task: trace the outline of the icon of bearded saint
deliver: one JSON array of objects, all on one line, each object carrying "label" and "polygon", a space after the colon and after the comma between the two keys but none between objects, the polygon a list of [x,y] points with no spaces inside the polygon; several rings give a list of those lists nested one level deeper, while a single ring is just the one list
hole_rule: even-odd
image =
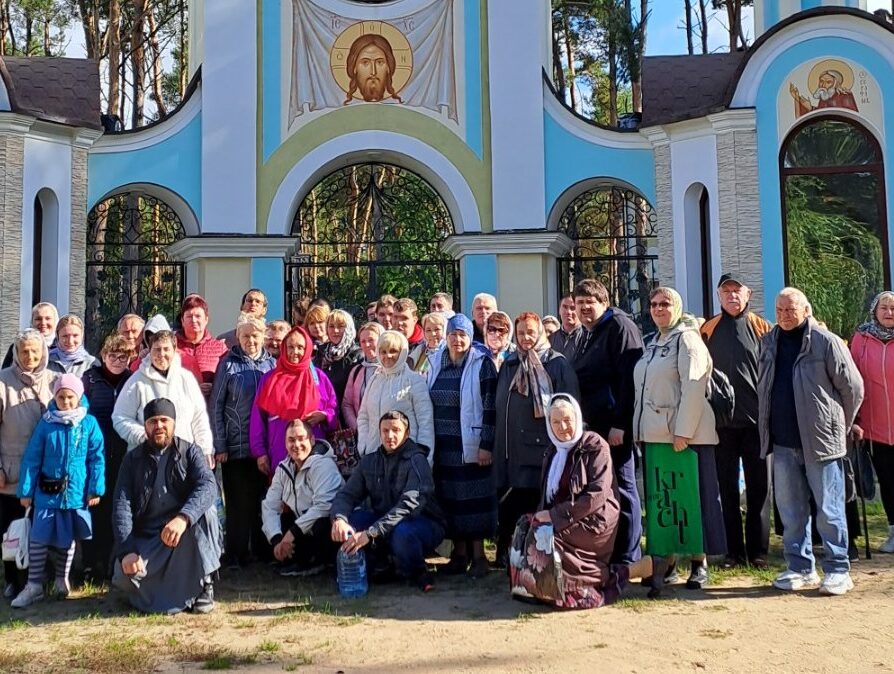
[{"label": "icon of bearded saint", "polygon": [[854,96],[850,89],[843,86],[844,78],[843,73],[830,68],[819,75],[817,87],[812,96],[816,101],[816,105],[806,97],[801,95],[794,83],[790,84],[789,91],[795,103],[797,118],[817,109],[830,108],[841,108],[859,112],[858,107]]},{"label": "icon of bearded saint", "polygon": [[387,39],[378,34],[365,34],[357,38],[351,46],[345,67],[350,81],[346,99],[342,105],[347,105],[351,103],[357,90],[365,102],[379,102],[391,97],[400,103],[402,101],[394,89],[392,80],[396,65],[396,61],[392,47]]}]

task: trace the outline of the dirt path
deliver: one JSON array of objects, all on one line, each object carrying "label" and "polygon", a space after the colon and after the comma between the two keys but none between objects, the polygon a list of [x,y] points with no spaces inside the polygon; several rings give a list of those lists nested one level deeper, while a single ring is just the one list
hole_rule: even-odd
[{"label": "dirt path", "polygon": [[136,616],[104,592],[63,602],[48,602],[20,613],[0,608],[0,672],[177,672],[237,668],[241,671],[362,672],[626,672],[677,671],[746,672],[785,671],[840,672],[894,671],[894,556],[879,555],[870,562],[862,561],[854,569],[855,590],[841,598],[820,597],[815,590],[794,595],[780,593],[749,576],[732,577],[699,593],[674,586],[664,601],[646,601],[644,587],[632,586],[620,604],[592,612],[555,612],[509,600],[503,575],[494,574],[477,585],[459,578],[441,581],[429,596],[398,586],[375,587],[369,597],[352,603],[340,599],[326,580],[286,581],[263,568],[250,578],[218,584],[218,608],[211,616]]}]

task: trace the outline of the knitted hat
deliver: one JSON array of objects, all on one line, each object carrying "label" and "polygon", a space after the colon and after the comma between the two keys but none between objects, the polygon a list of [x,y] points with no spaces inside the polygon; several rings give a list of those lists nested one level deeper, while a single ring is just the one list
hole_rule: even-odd
[{"label": "knitted hat", "polygon": [[456,314],[448,321],[447,326],[446,334],[450,334],[457,331],[464,332],[472,339],[474,334],[474,330],[472,322],[468,317],[460,313],[461,314]]},{"label": "knitted hat", "polygon": [[53,394],[55,395],[62,389],[67,389],[73,392],[79,399],[83,396],[84,390],[83,384],[80,378],[73,374],[64,374],[56,380],[53,386]]}]

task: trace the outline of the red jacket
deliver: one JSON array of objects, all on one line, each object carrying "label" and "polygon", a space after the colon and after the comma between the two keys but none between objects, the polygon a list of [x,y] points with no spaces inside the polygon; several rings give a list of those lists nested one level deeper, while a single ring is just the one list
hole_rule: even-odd
[{"label": "red jacket", "polygon": [[857,331],[851,342],[850,349],[854,360],[864,380],[865,392],[863,402],[857,415],[856,422],[863,429],[866,438],[872,441],[894,446],[894,387],[894,341],[883,342],[872,336]]},{"label": "red jacket", "polygon": [[199,383],[213,383],[215,375],[219,362],[228,350],[224,341],[214,338],[207,330],[198,344],[194,344],[186,339],[182,331],[176,331],[177,349],[182,358],[186,356],[183,365],[192,371]]}]

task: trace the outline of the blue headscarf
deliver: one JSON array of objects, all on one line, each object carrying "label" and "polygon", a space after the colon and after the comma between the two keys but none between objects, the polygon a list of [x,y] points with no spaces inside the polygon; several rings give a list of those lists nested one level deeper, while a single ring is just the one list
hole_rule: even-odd
[{"label": "blue headscarf", "polygon": [[470,339],[473,339],[474,330],[472,322],[468,317],[463,314],[459,313],[453,316],[447,323],[446,335],[459,331],[466,333]]}]

